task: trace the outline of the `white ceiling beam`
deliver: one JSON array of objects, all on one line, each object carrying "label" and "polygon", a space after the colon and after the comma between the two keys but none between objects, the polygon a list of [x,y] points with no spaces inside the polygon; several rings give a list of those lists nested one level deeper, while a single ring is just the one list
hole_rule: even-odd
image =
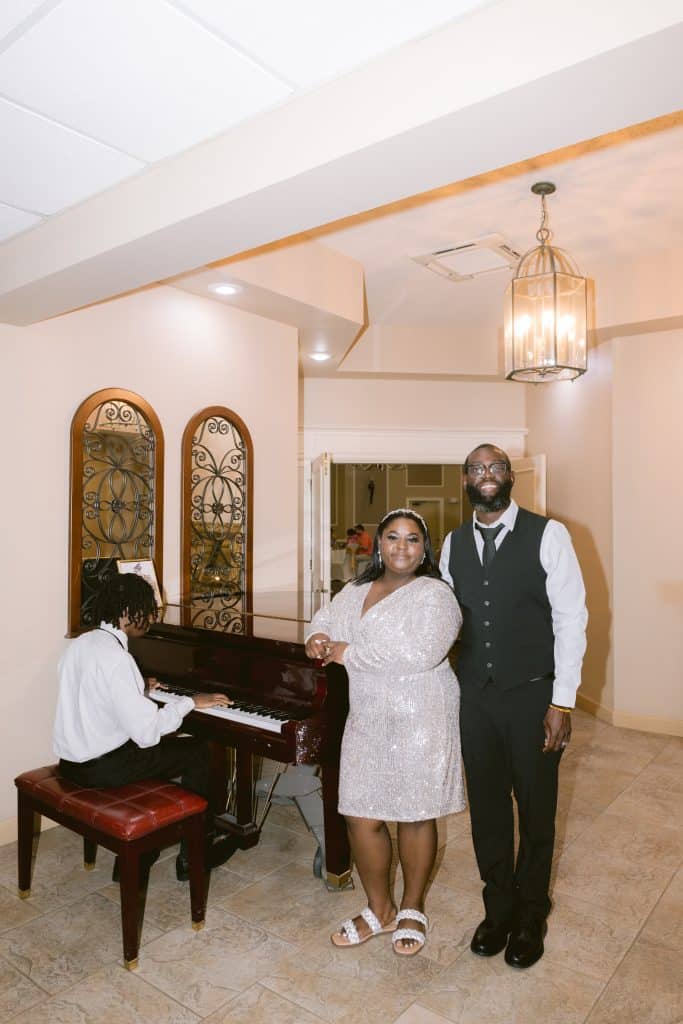
[{"label": "white ceiling beam", "polygon": [[506,0],[376,60],[362,69],[254,119],[52,219],[0,247],[0,319],[17,324],[28,323],[130,290],[338,218],[683,108],[683,77],[680,73],[683,32],[679,3],[662,0],[646,5],[625,1],[617,18],[601,12],[600,5],[581,2],[553,17],[552,34],[540,0]]}]

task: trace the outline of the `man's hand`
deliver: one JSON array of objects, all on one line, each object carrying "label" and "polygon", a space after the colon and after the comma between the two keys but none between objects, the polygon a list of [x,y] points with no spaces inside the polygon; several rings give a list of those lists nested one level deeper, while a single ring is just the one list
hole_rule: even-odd
[{"label": "man's hand", "polygon": [[325,644],[330,642],[329,635],[322,633],[315,633],[306,641],[305,648],[305,652],[308,657],[312,659],[319,659],[323,657],[323,648]]},{"label": "man's hand", "polygon": [[549,706],[543,722],[545,737],[543,753],[562,751],[568,744],[571,737],[571,714]]},{"label": "man's hand", "polygon": [[224,694],[220,693],[198,693],[193,696],[194,704],[197,709],[204,709],[216,707],[227,707],[233,704],[233,701]]}]

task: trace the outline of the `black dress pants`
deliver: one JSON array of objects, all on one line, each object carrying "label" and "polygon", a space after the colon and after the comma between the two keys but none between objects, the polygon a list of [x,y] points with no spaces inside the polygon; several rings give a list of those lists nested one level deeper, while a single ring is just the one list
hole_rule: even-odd
[{"label": "black dress pants", "polygon": [[[122,746],[96,759],[82,763],[60,760],[60,771],[64,777],[78,785],[88,787],[113,787],[141,781],[151,778],[174,779],[179,778],[182,786],[209,800],[210,763],[208,746],[204,742],[193,737],[171,735],[162,738],[157,745],[147,748],[141,748],[131,740]],[[210,808],[207,814],[207,830],[213,833],[213,815]]]},{"label": "black dress pants", "polygon": [[[551,906],[548,893],[554,842],[560,752],[542,753],[544,739],[543,720],[552,697],[552,679],[543,679],[503,691],[491,682],[483,688],[461,682],[461,739],[472,825],[473,842],[481,878],[484,883],[483,895],[487,918],[496,923],[545,919]],[[512,793],[517,803],[519,826],[519,848],[515,859]]]}]

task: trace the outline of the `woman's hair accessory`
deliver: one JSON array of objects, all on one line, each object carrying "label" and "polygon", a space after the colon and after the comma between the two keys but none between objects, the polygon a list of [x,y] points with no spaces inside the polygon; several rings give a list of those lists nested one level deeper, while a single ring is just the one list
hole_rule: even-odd
[{"label": "woman's hair accessory", "polygon": [[427,524],[423,517],[414,509],[410,508],[398,508],[388,512],[383,516],[378,525],[378,529],[384,522],[392,518],[403,516],[407,516],[410,518],[416,518],[422,525],[426,537],[429,535]]}]

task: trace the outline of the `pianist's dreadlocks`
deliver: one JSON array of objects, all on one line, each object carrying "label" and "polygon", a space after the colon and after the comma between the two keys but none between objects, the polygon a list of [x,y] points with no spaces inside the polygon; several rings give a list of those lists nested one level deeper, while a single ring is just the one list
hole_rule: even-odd
[{"label": "pianist's dreadlocks", "polygon": [[133,573],[115,574],[105,581],[94,602],[93,609],[93,617],[95,624],[104,621],[118,628],[120,618],[127,617],[135,626],[142,628],[151,620],[156,620],[158,612],[153,589],[145,579]]}]

